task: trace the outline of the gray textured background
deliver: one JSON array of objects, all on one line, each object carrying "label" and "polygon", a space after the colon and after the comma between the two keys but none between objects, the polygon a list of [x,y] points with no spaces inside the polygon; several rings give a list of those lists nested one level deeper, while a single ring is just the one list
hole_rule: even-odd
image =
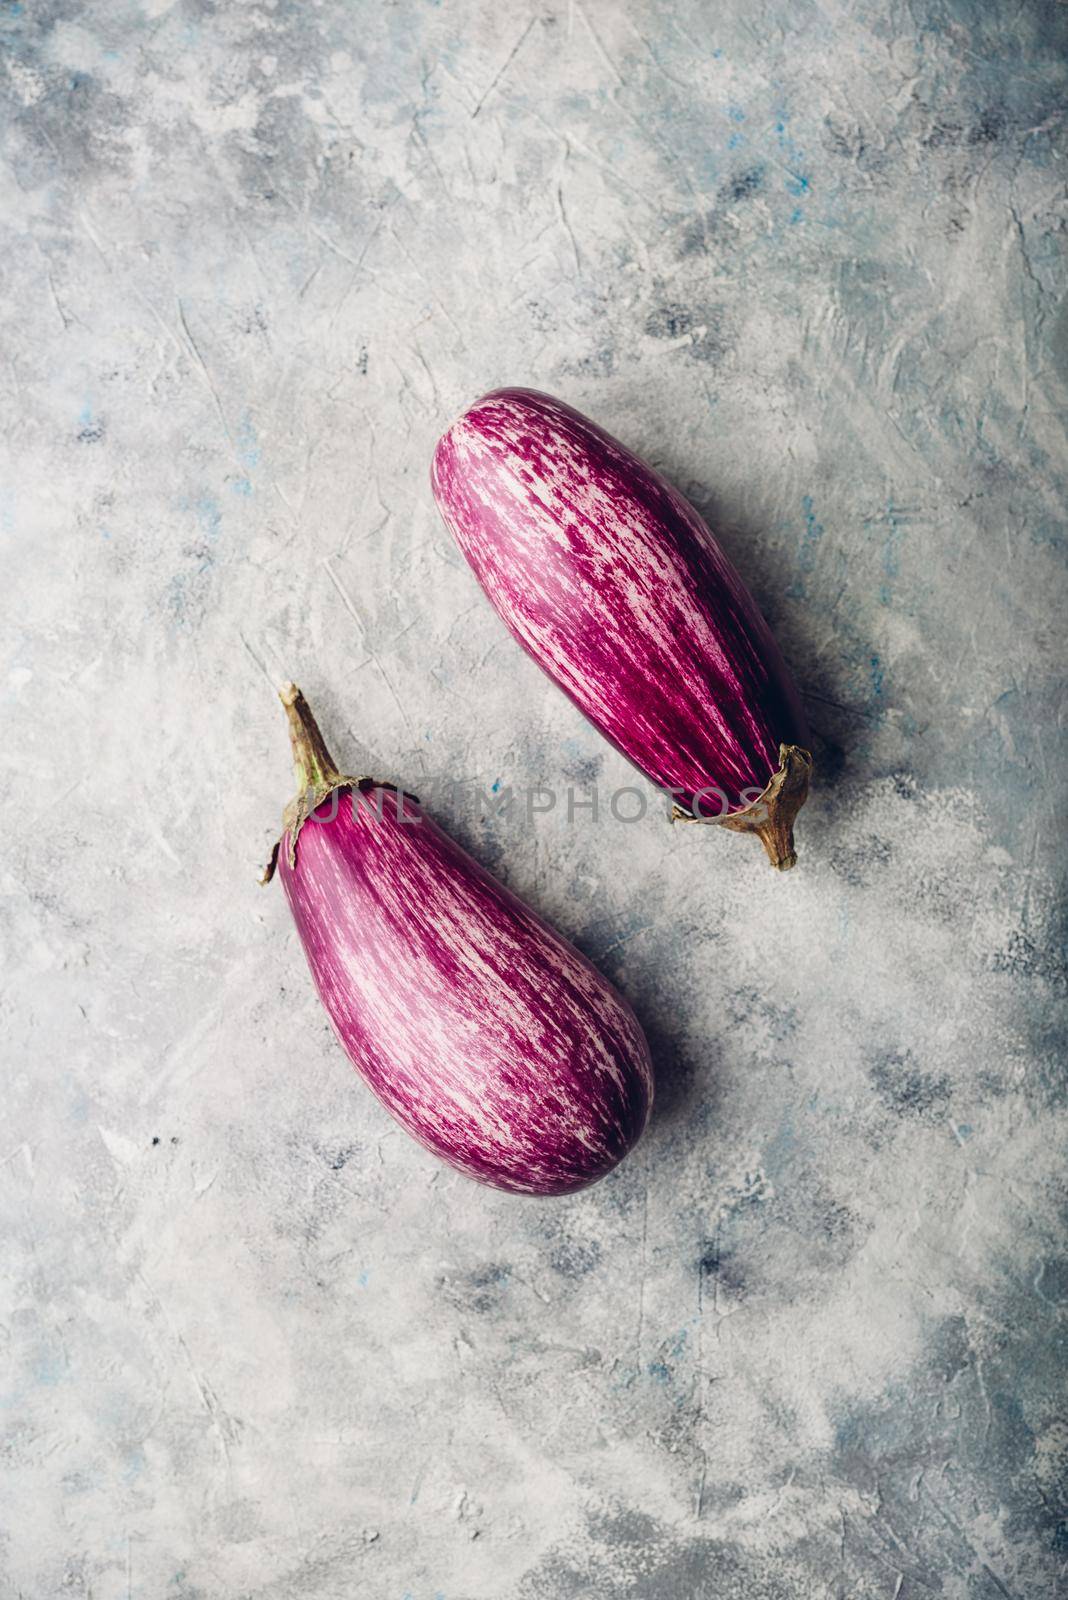
[{"label": "gray textured background", "polygon": [[[114,1600],[557,1600],[609,1596],[648,1600],[1046,1600],[1066,1562],[1064,1131],[1057,896],[1062,837],[1066,316],[1062,139],[1068,6],[971,0],[497,4],[320,0],[2,0],[4,837],[3,1439],[0,1594]],[[626,784],[631,774],[509,641],[435,517],[426,475],[434,438],[458,407],[499,382],[531,382],[569,399],[656,463],[708,513],[773,623],[808,698],[821,773],[799,828],[800,870],[780,879],[750,841],[665,825],[484,821],[458,797],[438,817],[588,952],[635,1002],[657,1053],[660,1110],[634,1158],[595,1191],[555,1204],[501,1197],[442,1170],[398,1132],[346,1065],[315,1000],[281,894],[255,884],[291,780],[276,681],[302,682],[344,761],[407,782]]]}]

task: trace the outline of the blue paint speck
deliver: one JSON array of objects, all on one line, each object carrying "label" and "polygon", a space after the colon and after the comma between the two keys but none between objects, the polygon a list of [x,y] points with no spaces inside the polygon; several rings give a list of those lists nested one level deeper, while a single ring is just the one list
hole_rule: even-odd
[{"label": "blue paint speck", "polygon": [[51,1357],[45,1356],[37,1360],[32,1367],[32,1372],[36,1383],[44,1387],[53,1387],[59,1384],[64,1375],[64,1369],[62,1365]]},{"label": "blue paint speck", "polygon": [[[850,932],[851,920],[847,904],[843,900],[838,909],[837,924],[838,948],[840,953],[847,949],[850,939]],[[840,954],[837,958],[841,958]]]},{"label": "blue paint speck", "polygon": [[790,224],[798,224],[804,221],[804,214],[801,207],[795,207],[791,212],[789,219]]},{"label": "blue paint speck", "polygon": [[244,497],[252,496],[252,485],[250,479],[246,476],[241,476],[233,481],[231,486],[234,493]]},{"label": "blue paint speck", "polygon": [[679,1358],[682,1354],[687,1344],[688,1338],[688,1331],[684,1326],[678,1332],[672,1340],[668,1348],[668,1353],[674,1358]]},{"label": "blue paint speck", "polygon": [[215,542],[219,536],[221,525],[221,510],[217,501],[213,495],[205,493],[192,502],[182,501],[182,509],[192,509],[202,532],[211,542]]},{"label": "blue paint speck", "polygon": [[262,451],[259,445],[256,431],[250,413],[246,411],[237,432],[235,442],[240,462],[248,471],[259,465],[262,458]]},{"label": "blue paint speck", "polygon": [[880,588],[880,600],[883,605],[890,605],[892,596],[891,589],[892,581],[899,575],[899,554],[903,533],[903,519],[900,513],[901,508],[895,508],[892,497],[887,501],[886,516],[887,531],[882,554],[882,563],[886,581]]},{"label": "blue paint speck", "polygon": [[870,673],[872,689],[875,696],[881,696],[883,692],[884,680],[884,670],[878,655],[872,655],[870,659]]},{"label": "blue paint speck", "polygon": [[804,515],[804,526],[797,560],[798,576],[786,592],[792,598],[806,598],[805,575],[813,571],[815,566],[817,548],[824,535],[823,525],[818,522],[815,516],[813,497],[805,494],[802,498],[802,508]]},{"label": "blue paint speck", "polygon": [[368,1286],[370,1275],[369,1269],[363,1269],[358,1273],[356,1281],[357,1286],[362,1288]]}]

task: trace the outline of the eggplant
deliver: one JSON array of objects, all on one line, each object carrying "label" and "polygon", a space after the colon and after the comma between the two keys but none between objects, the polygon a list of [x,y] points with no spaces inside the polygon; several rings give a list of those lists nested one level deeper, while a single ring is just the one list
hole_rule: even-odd
[{"label": "eggplant", "polygon": [[812,763],[801,700],[777,645],[746,587],[700,516],[672,486],[599,427],[559,400],[525,388],[505,388],[485,395],[448,428],[435,447],[431,477],[438,509],[490,600],[516,639],[611,743],[675,801],[673,820],[713,822],[760,837],[774,866],[783,870],[796,864],[792,824],[807,795]]},{"label": "eggplant", "polygon": [[418,1142],[459,1171],[505,1191],[557,1196],[580,1189],[610,1172],[634,1145],[646,1124],[654,1090],[648,1044],[630,1006],[582,955],[438,828],[415,799],[391,785],[339,773],[301,691],[289,684],[281,696],[288,718],[299,792],[283,814],[284,831],[263,877],[279,874],[322,1003],[349,1058],[380,1101]]}]

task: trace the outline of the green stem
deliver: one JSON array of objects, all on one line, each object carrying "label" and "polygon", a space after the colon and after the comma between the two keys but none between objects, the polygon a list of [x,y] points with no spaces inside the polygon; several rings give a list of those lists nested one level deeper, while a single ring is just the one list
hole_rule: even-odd
[{"label": "green stem", "polygon": [[332,787],[341,777],[305,698],[295,684],[289,682],[279,693],[288,721],[298,793]]}]

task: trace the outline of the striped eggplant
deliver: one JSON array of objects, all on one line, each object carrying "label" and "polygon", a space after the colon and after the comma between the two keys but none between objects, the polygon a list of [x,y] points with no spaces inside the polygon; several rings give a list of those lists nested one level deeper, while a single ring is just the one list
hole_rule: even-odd
[{"label": "striped eggplant", "polygon": [[582,1188],[607,1174],[635,1144],[646,1122],[654,1087],[647,1043],[631,1008],[588,961],[443,833],[413,798],[389,784],[343,775],[336,769],[302,693],[291,684],[283,690],[299,787],[263,881],[278,871],[322,1002],[345,1051],[377,1097],[416,1140],[460,1171],[499,1188],[527,1194],[563,1194]]},{"label": "striped eggplant", "polygon": [[514,636],[602,733],[650,779],[677,799],[672,819],[715,822],[760,836],[774,867],[794,866],[793,821],[806,797],[812,763],[799,696],[775,642],[748,591],[702,519],[672,486],[601,429],[562,402],[535,391],[513,388],[490,393],[470,407],[439,439],[432,463],[432,484],[439,510],[495,608]]}]

